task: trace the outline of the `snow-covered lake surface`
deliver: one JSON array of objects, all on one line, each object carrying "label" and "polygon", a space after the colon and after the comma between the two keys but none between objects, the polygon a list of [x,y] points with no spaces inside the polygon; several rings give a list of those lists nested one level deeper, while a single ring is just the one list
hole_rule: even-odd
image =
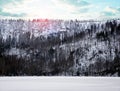
[{"label": "snow-covered lake surface", "polygon": [[34,77],[0,77],[0,91],[120,91],[120,78],[118,77],[36,77],[32,76]]}]

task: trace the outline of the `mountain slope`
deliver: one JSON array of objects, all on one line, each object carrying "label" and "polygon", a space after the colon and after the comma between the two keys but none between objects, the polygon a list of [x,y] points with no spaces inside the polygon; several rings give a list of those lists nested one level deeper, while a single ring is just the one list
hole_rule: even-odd
[{"label": "mountain slope", "polygon": [[[0,65],[2,65],[2,67],[0,73],[2,75],[79,75],[106,76],[111,76],[115,74],[119,75],[120,77],[120,39],[120,21],[118,18],[117,20],[99,21],[82,21],[74,20],[76,21],[70,20],[71,21],[55,20],[36,20],[32,21],[20,20],[0,20],[0,49],[1,61]],[[13,65],[14,60],[16,65],[18,65],[18,68],[14,65]],[[10,65],[6,63],[10,61]],[[21,60],[23,61],[17,62],[15,62]],[[20,68],[19,69],[19,71],[16,69]],[[6,69],[6,65],[8,66]],[[13,70],[14,68],[14,71],[10,71]]]}]

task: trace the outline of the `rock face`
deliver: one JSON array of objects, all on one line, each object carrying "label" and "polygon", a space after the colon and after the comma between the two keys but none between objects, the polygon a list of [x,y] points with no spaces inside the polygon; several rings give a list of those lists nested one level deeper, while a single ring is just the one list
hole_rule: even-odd
[{"label": "rock face", "polygon": [[115,19],[117,20],[97,21],[82,21],[74,20],[76,21],[70,20],[71,21],[55,20],[35,20],[31,21],[21,20],[0,20],[0,75],[53,75],[84,76],[120,76],[120,19]]}]

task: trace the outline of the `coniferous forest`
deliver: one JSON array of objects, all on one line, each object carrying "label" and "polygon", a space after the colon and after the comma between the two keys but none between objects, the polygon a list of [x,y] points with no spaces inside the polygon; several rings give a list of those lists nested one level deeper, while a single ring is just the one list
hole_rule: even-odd
[{"label": "coniferous forest", "polygon": [[16,20],[10,19],[1,19],[0,22],[0,76],[55,76],[120,76],[120,19],[116,19],[97,21],[91,20],[87,21],[71,20],[56,20],[42,19],[24,20],[20,19]]}]

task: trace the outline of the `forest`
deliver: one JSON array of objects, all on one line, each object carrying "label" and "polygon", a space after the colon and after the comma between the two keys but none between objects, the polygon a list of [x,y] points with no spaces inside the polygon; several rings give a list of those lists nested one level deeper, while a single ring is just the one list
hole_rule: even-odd
[{"label": "forest", "polygon": [[11,19],[1,19],[0,22],[0,76],[120,76],[120,19],[116,19],[97,21],[91,20],[87,21],[71,20],[59,20],[39,19],[27,20],[17,19],[19,20]]}]

